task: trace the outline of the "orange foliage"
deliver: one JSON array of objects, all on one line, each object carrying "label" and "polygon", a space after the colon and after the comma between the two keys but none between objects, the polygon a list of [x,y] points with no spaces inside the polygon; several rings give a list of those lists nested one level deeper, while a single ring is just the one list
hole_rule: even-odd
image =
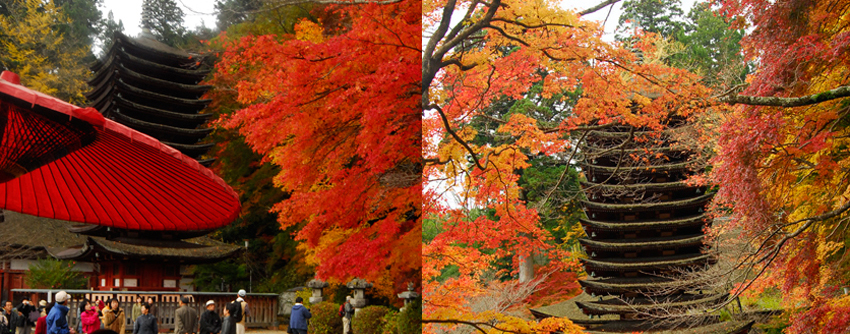
[{"label": "orange foliage", "polygon": [[268,161],[281,167],[273,183],[291,195],[273,207],[282,228],[304,224],[295,236],[309,252],[309,262],[315,264],[318,277],[333,282],[346,282],[355,276],[385,285],[387,297],[406,289],[406,282],[419,282],[421,229],[419,167],[421,139],[420,131],[419,80],[420,7],[417,1],[402,1],[391,5],[370,4],[332,7],[333,14],[348,18],[345,26],[331,28],[307,20],[297,24],[295,36],[249,36],[237,39],[221,38],[226,49],[221,55],[212,84],[235,83],[239,101],[246,107],[219,121],[224,127],[237,129],[251,147]]}]

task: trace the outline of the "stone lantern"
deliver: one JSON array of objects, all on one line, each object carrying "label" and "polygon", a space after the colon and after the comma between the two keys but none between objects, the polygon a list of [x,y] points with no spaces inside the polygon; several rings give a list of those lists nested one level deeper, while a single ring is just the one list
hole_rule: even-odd
[{"label": "stone lantern", "polygon": [[409,282],[408,284],[407,291],[397,294],[398,298],[403,299],[404,299],[404,305],[402,309],[406,307],[407,307],[408,303],[409,303],[416,299],[420,297],[420,294],[416,293],[414,290],[415,286],[413,282]]},{"label": "stone lantern", "polygon": [[365,297],[365,289],[373,287],[372,284],[362,279],[354,278],[345,286],[352,290],[353,297],[351,303],[357,310],[366,306],[368,301]]},{"label": "stone lantern", "polygon": [[310,304],[317,304],[323,302],[323,289],[328,287],[328,283],[318,279],[314,279],[307,282],[307,287],[312,288],[312,295],[309,299]]}]

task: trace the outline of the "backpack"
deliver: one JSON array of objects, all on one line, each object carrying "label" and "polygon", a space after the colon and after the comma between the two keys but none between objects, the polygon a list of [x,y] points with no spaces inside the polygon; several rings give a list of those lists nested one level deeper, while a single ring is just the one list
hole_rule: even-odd
[{"label": "backpack", "polygon": [[345,304],[342,304],[339,309],[338,314],[340,317],[344,317],[345,316],[345,312],[344,308]]},{"label": "backpack", "polygon": [[233,319],[235,323],[237,322],[241,322],[242,318],[242,306],[240,302],[236,301],[234,301],[227,306],[230,313],[230,315]]}]

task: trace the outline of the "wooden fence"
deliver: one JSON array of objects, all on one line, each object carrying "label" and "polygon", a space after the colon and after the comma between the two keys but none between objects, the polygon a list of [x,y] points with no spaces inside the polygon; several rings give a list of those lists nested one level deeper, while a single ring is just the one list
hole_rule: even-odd
[{"label": "wooden fence", "polygon": [[[189,307],[195,308],[200,316],[205,310],[204,305],[209,299],[216,302],[216,310],[221,316],[225,304],[234,301],[237,296],[233,293],[187,292],[116,291],[64,290],[73,297],[67,305],[70,309],[68,319],[70,325],[75,326],[79,323],[79,303],[86,299],[95,303],[102,300],[105,304],[110,298],[118,298],[120,307],[125,311],[128,331],[132,331],[134,319],[131,319],[133,305],[138,295],[145,301],[149,297],[153,298],[154,304],[155,316],[158,320],[160,331],[173,331],[175,324],[175,311],[179,306],[178,302],[182,296],[190,297]],[[277,330],[278,294],[248,294],[245,299],[248,303],[249,313],[246,320],[247,327],[258,328],[273,328]],[[23,297],[28,297],[37,305],[40,300],[52,301],[55,295],[60,290],[33,289],[12,289],[12,302],[17,305]]]}]

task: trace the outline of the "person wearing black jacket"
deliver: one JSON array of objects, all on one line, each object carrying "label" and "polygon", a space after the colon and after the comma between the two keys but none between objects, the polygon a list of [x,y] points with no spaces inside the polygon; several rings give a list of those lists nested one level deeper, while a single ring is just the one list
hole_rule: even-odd
[{"label": "person wearing black jacket", "polygon": [[8,324],[6,329],[6,333],[0,333],[1,334],[15,334],[16,329],[25,321],[13,306],[12,301],[8,300],[4,300],[2,304],[4,315],[6,316]]},{"label": "person wearing black jacket", "polygon": [[141,303],[141,311],[142,313],[134,322],[133,334],[158,334],[157,319],[150,312],[150,305],[145,303]]},{"label": "person wearing black jacket", "polygon": [[[30,303],[28,298],[24,297],[20,305],[16,308],[18,312],[22,315],[22,319],[18,322],[18,334],[32,334],[32,329],[35,325],[35,321],[38,319],[39,315],[37,312],[36,307]],[[33,317],[32,312],[36,312],[34,319]]]},{"label": "person wearing black jacket", "polygon": [[221,330],[222,325],[220,316],[215,312],[215,302],[212,300],[210,300],[205,303],[206,311],[200,316],[200,325],[199,334],[218,334]]}]

